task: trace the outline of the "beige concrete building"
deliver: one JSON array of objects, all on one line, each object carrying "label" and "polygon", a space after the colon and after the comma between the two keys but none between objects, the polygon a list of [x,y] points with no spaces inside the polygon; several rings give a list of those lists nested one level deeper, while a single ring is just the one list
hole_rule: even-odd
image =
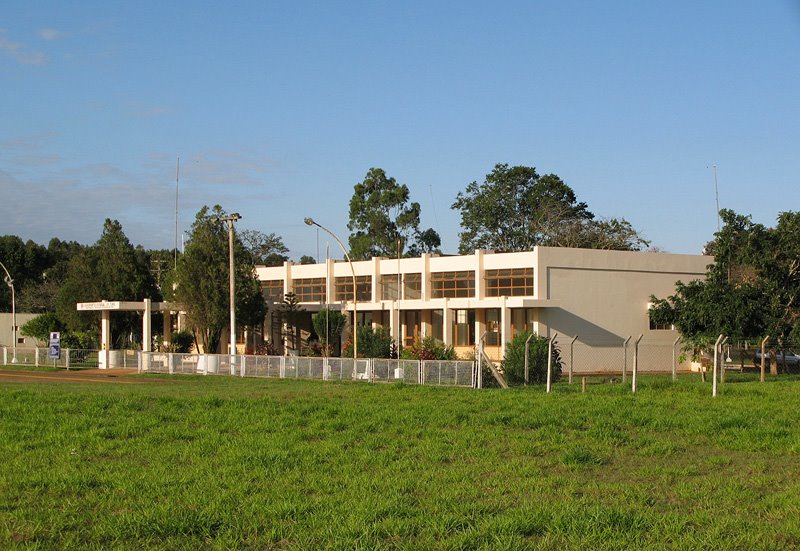
[{"label": "beige concrete building", "polygon": [[[672,343],[677,335],[673,329],[651,327],[648,315],[649,297],[672,295],[677,280],[686,282],[703,277],[713,258],[709,256],[564,248],[538,247],[531,251],[515,253],[495,253],[479,250],[472,255],[454,256],[430,256],[395,259],[379,258],[351,263],[330,260],[323,264],[301,265],[288,262],[279,267],[258,267],[257,272],[268,301],[273,302],[263,334],[274,343],[299,349],[312,333],[311,314],[327,306],[348,312],[349,320],[356,309],[359,324],[387,327],[399,346],[410,346],[416,338],[431,336],[455,347],[460,355],[471,354],[481,338],[486,352],[493,359],[503,359],[506,344],[517,331],[531,330],[542,336],[551,336],[555,331],[566,339],[578,336],[582,342],[602,345],[621,342],[629,336],[643,334],[652,342]],[[304,311],[297,315],[298,333],[294,343],[287,343],[275,305],[289,292],[295,292]],[[353,270],[355,274],[357,291],[353,302]]]}]

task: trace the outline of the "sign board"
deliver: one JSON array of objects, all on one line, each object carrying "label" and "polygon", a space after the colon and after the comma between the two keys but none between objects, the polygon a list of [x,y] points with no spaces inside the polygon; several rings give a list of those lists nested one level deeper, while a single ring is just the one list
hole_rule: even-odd
[{"label": "sign board", "polygon": [[48,357],[51,359],[60,359],[60,332],[51,332],[50,335],[49,346],[49,350]]},{"label": "sign board", "polygon": [[120,301],[114,301],[112,302],[108,301],[99,302],[77,303],[77,311],[85,311],[108,310],[120,310]]}]

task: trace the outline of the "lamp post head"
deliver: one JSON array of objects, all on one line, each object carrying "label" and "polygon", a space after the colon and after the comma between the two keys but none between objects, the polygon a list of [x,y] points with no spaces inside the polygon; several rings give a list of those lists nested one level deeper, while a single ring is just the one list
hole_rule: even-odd
[{"label": "lamp post head", "polygon": [[316,223],[312,218],[308,217],[307,216],[304,220],[304,223],[309,226],[316,225]]}]

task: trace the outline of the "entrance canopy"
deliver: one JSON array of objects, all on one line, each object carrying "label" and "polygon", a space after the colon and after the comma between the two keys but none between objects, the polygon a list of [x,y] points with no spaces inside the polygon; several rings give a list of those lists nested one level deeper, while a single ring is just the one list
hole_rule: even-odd
[{"label": "entrance canopy", "polygon": [[[153,302],[149,299],[145,299],[141,302],[133,301],[106,301],[77,303],[77,311],[101,311],[101,368],[108,366],[108,352],[110,348],[111,337],[110,324],[110,312],[115,311],[132,311],[143,312],[142,341],[142,347],[145,352],[151,351],[152,334],[151,325],[151,312],[162,312],[168,320],[170,313],[180,311],[180,305],[172,302]],[[165,322],[165,334],[169,331],[171,323]],[[169,338],[167,333],[164,338]]]}]

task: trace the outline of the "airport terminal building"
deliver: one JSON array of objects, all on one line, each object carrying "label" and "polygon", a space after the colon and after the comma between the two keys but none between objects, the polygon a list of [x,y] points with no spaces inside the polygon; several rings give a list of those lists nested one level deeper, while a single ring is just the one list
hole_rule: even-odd
[{"label": "airport terminal building", "polygon": [[[270,306],[263,336],[279,347],[279,352],[288,352],[292,342],[297,350],[312,337],[311,315],[326,307],[343,310],[352,324],[354,311],[359,324],[386,327],[399,346],[410,346],[415,339],[430,336],[455,347],[460,356],[469,356],[480,341],[490,359],[502,360],[506,344],[518,331],[529,330],[547,338],[555,333],[566,339],[578,336],[582,342],[601,344],[619,342],[632,335],[645,334],[650,342],[672,343],[678,334],[670,327],[653,327],[648,318],[650,295],[663,297],[674,293],[675,283],[704,278],[711,256],[544,247],[535,247],[531,252],[501,253],[479,250],[470,255],[451,256],[425,255],[414,258],[381,258],[352,262],[328,260],[324,263],[303,265],[287,262],[277,267],[257,267],[258,277]],[[278,306],[288,292],[296,294],[301,310],[295,314],[296,338],[287,341]]]}]

